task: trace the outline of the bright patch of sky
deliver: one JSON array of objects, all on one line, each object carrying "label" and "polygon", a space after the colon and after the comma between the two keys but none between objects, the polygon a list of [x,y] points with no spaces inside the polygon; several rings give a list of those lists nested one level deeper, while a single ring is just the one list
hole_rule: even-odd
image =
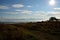
[{"label": "bright patch of sky", "polygon": [[17,22],[18,20],[21,21],[21,20],[26,21],[36,21],[47,20],[51,17],[54,16],[52,17],[60,18],[60,0],[0,0],[0,21],[4,21],[5,22],[6,21],[7,23],[9,19],[9,23],[10,22],[14,20]]}]

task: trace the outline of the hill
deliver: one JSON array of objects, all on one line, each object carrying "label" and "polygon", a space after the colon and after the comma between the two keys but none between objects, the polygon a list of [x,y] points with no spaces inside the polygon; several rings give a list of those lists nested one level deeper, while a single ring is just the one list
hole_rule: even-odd
[{"label": "hill", "polygon": [[60,40],[60,22],[58,21],[54,21],[48,22],[50,21],[46,21],[44,22],[35,22],[31,23],[33,22],[28,23],[24,23],[10,24],[0,24],[0,40]]}]

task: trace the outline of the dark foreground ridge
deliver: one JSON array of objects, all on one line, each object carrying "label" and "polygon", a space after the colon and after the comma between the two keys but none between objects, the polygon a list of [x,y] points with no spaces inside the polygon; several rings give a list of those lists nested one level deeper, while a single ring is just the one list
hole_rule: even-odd
[{"label": "dark foreground ridge", "polygon": [[39,22],[31,23],[33,22],[28,23],[24,23],[16,24],[0,24],[0,40],[60,40],[60,22],[58,21],[47,21],[43,22]]}]

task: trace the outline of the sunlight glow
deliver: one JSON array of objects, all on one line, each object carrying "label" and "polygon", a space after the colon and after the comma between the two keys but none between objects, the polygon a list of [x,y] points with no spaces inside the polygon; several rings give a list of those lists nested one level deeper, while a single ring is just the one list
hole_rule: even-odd
[{"label": "sunlight glow", "polygon": [[49,5],[53,6],[54,4],[55,6],[55,0],[50,0],[49,3]]}]

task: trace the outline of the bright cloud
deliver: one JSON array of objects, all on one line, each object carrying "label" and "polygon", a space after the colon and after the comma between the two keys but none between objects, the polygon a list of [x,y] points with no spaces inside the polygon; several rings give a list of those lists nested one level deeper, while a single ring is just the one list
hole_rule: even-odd
[{"label": "bright cloud", "polygon": [[60,19],[60,12],[46,12],[48,13],[47,16],[47,17],[51,18],[49,17],[55,17],[59,19]]},{"label": "bright cloud", "polygon": [[60,10],[60,8],[54,8],[54,10]]},{"label": "bright cloud", "polygon": [[16,10],[16,12],[19,12],[24,10]]},{"label": "bright cloud", "polygon": [[36,12],[32,17],[43,20],[49,20],[50,17],[55,17],[59,19],[60,17],[60,12],[48,12],[40,11],[36,11]]},{"label": "bright cloud", "polygon": [[13,5],[12,6],[12,7],[16,8],[20,8],[25,6],[22,4],[15,4]]},{"label": "bright cloud", "polygon": [[9,7],[2,5],[0,5],[0,9],[8,9]]},{"label": "bright cloud", "polygon": [[59,15],[60,13],[60,12],[48,12],[48,14],[53,14],[56,15],[54,14]]},{"label": "bright cloud", "polygon": [[27,14],[32,14],[32,11],[25,10],[20,13]]}]

